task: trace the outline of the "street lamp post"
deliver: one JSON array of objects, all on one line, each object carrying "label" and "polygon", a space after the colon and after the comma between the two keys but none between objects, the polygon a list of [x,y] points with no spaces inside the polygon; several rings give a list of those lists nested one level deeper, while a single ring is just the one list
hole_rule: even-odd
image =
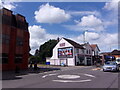
[{"label": "street lamp post", "polygon": [[85,33],[89,30],[85,30],[83,33],[83,43],[86,43],[87,42],[86,38],[86,34]]}]

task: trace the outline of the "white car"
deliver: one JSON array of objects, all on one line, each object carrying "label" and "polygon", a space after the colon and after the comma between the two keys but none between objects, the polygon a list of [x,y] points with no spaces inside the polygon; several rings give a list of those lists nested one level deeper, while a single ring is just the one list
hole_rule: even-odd
[{"label": "white car", "polygon": [[118,58],[117,57],[116,62],[120,67],[120,58]]},{"label": "white car", "polygon": [[103,71],[119,71],[119,67],[116,63],[115,61],[109,61],[105,63],[103,67]]}]

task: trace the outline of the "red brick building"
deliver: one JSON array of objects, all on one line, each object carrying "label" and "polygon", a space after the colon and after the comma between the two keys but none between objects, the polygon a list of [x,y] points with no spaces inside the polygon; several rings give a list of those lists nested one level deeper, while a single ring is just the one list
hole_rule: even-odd
[{"label": "red brick building", "polygon": [[0,53],[2,55],[0,55],[2,59],[2,65],[1,63],[2,70],[15,70],[16,67],[19,67],[21,69],[26,69],[28,66],[29,49],[29,38],[28,23],[26,21],[25,17],[19,14],[12,14],[14,13],[10,10],[4,8],[0,10],[0,16],[2,16],[2,23],[1,21],[0,26],[2,26],[2,28],[0,32],[0,48],[1,52]]}]

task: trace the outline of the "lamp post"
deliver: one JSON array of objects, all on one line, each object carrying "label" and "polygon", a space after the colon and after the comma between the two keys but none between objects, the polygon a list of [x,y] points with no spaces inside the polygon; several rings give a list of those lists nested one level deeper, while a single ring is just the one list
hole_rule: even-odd
[{"label": "lamp post", "polygon": [[86,43],[87,39],[86,41],[86,34],[85,33],[89,30],[85,30],[83,33],[83,43]]}]

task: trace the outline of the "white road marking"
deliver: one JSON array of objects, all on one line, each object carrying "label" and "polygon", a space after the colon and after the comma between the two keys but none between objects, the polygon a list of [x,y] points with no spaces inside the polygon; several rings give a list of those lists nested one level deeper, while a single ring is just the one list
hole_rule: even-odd
[{"label": "white road marking", "polygon": [[57,73],[53,74],[50,74],[42,76],[42,78],[46,78],[47,76],[51,76],[59,74]]},{"label": "white road marking", "polygon": [[15,77],[23,77],[30,76],[34,76],[38,74],[28,74],[26,75],[20,75]]},{"label": "white road marking", "polygon": [[47,73],[49,72],[45,72],[43,73]]},{"label": "white road marking", "polygon": [[95,77],[95,76],[88,74],[84,74],[85,76],[94,77]]},{"label": "white road marking", "polygon": [[59,75],[58,78],[65,79],[73,79],[80,78],[80,76],[76,75]]},{"label": "white road marking", "polygon": [[90,79],[86,79],[88,80],[53,80],[51,81],[58,82],[63,82],[67,83],[72,82],[87,82],[92,80]]},{"label": "white road marking", "polygon": [[42,76],[42,78],[44,78],[48,76],[49,75],[46,75]]}]

